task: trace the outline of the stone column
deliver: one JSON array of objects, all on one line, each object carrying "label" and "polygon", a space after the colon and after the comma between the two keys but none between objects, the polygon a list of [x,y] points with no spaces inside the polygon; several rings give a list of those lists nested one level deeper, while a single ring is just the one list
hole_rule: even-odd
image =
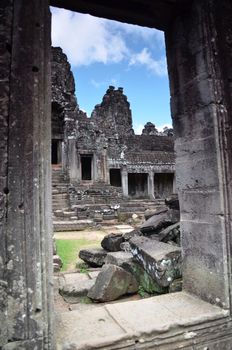
[{"label": "stone column", "polygon": [[64,173],[67,169],[67,163],[66,148],[65,143],[66,142],[62,141],[62,147],[61,145],[62,149],[62,154],[61,158],[62,162],[62,170]]},{"label": "stone column", "polygon": [[107,151],[104,147],[103,152],[102,158],[103,162],[102,166],[103,168],[103,180],[106,184],[107,182],[107,170],[108,172],[107,165]]},{"label": "stone column", "polygon": [[171,108],[174,127],[176,158],[176,181],[180,202],[183,257],[183,286],[185,290],[200,297],[205,300],[226,308],[230,307],[231,263],[232,234],[231,229],[232,205],[232,135],[231,131],[232,99],[232,66],[231,62],[232,52],[232,33],[231,29],[232,17],[232,0],[195,0],[191,4],[184,16],[177,18],[166,33],[166,41],[171,94]]},{"label": "stone column", "polygon": [[97,166],[96,159],[96,155],[94,152],[93,154],[91,168],[92,166],[92,180],[93,182],[97,180]]},{"label": "stone column", "polygon": [[176,193],[177,192],[176,187],[176,174],[174,171],[173,178],[173,193]]},{"label": "stone column", "polygon": [[70,182],[76,182],[78,178],[78,170],[77,157],[76,140],[74,139],[68,139],[68,166],[69,172]]},{"label": "stone column", "polygon": [[121,171],[122,187],[123,196],[126,197],[128,197],[128,173],[126,168],[122,168]]},{"label": "stone column", "polygon": [[149,171],[148,176],[148,195],[150,198],[151,199],[155,199],[154,192],[154,173],[153,171]]},{"label": "stone column", "polygon": [[53,316],[52,245],[51,202],[51,105],[50,82],[50,23],[49,2],[45,0],[22,0],[12,1],[0,1],[0,67],[1,71],[0,90],[0,130],[1,134],[0,149],[1,160],[0,175],[0,232],[1,236],[0,259],[0,348],[4,350],[23,349],[54,349],[52,338],[53,329],[52,320]]}]

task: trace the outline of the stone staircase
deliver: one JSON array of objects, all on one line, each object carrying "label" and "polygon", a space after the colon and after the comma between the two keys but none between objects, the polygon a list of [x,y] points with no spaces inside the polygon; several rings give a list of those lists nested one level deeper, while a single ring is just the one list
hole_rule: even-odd
[{"label": "stone staircase", "polygon": [[153,200],[147,199],[128,199],[130,200],[123,201],[120,205],[120,210],[121,212],[132,213],[140,214],[144,213],[144,211],[148,209],[150,210],[154,210],[158,207],[156,206],[164,205],[164,200],[162,199],[157,199]]},{"label": "stone staircase", "polygon": [[53,166],[52,171],[52,197],[53,219],[53,223],[54,231],[66,231],[68,228],[71,229],[79,228],[79,224],[76,223],[77,220],[76,211],[71,209],[70,200],[68,191],[69,185],[69,180],[66,174],[62,170],[61,166]]},{"label": "stone staircase", "polygon": [[53,212],[55,212],[62,209],[68,210],[70,206],[68,191],[69,182],[67,178],[60,167],[56,167],[52,169],[52,200]]},{"label": "stone staircase", "polygon": [[[88,227],[91,227],[97,224],[109,225],[113,223],[117,224],[118,221],[130,219],[134,213],[141,219],[143,219],[146,209],[152,210],[165,203],[163,200],[135,199],[127,199],[123,198],[121,188],[114,187],[104,183],[91,184],[79,186],[74,188],[70,186],[69,179],[60,166],[53,166],[52,171],[52,193],[53,221],[54,231],[59,231],[82,230]],[[117,210],[113,208],[116,205],[120,206]]]},{"label": "stone staircase", "polygon": [[99,183],[80,185],[78,186],[78,190],[71,194],[71,202],[72,200],[72,194],[76,205],[77,201],[84,205],[85,204],[96,204],[101,203],[99,204],[119,203],[123,198],[122,189],[118,187],[114,187],[108,184],[103,183],[99,182]]}]

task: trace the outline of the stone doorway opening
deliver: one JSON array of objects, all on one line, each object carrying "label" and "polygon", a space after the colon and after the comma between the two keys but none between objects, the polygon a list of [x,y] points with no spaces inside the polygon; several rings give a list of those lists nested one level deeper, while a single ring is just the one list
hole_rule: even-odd
[{"label": "stone doorway opening", "polygon": [[51,105],[51,128],[52,133],[51,138],[52,136],[51,149],[51,160],[53,165],[57,165],[62,163],[62,145],[64,138],[64,122],[63,109],[59,103],[53,101]]},{"label": "stone doorway opening", "polygon": [[87,181],[91,181],[92,179],[92,166],[93,156],[90,154],[85,154],[87,155],[82,155],[80,156],[81,162],[81,172],[82,180]]},{"label": "stone doorway opening", "polygon": [[54,165],[61,164],[62,160],[62,140],[52,139],[51,157],[52,161],[52,165]]},{"label": "stone doorway opening", "polygon": [[146,173],[128,173],[128,193],[130,197],[137,198],[146,198],[148,195],[148,174]]},{"label": "stone doorway opening", "polygon": [[[110,308],[112,318],[118,314],[118,332],[112,340],[112,331],[109,326],[111,344],[106,343],[105,333],[97,347],[103,349],[136,348],[146,349],[156,347],[160,349],[231,349],[231,182],[231,146],[231,110],[231,53],[231,29],[232,5],[230,0],[161,1],[157,2],[146,1],[114,2],[53,0],[51,4],[135,23],[165,29],[172,98],[172,111],[176,136],[176,149],[178,162],[177,181],[180,196],[181,214],[182,247],[184,255],[184,292],[180,301],[174,296],[160,297],[160,303],[146,304],[148,308],[140,307],[136,311],[133,304],[125,316],[114,305]],[[51,223],[48,215],[51,211],[50,197],[50,143],[49,58],[50,20],[47,1],[21,0],[16,2],[0,2],[0,14],[4,19],[0,30],[3,35],[3,71],[5,77],[1,91],[4,123],[1,129],[3,133],[1,152],[3,163],[1,182],[2,186],[2,199],[1,203],[3,230],[1,290],[3,294],[1,320],[4,326],[0,346],[4,349],[31,349],[36,347],[42,349],[54,349],[52,337],[53,328],[50,261],[51,257]],[[86,330],[88,341],[90,320],[96,325],[104,325],[104,319],[100,311],[95,320],[90,314],[77,339],[78,348]],[[74,325],[83,321],[80,317],[78,322],[72,321],[72,334],[76,333]],[[162,321],[156,316],[162,314]],[[108,307],[106,317],[110,314]]]},{"label": "stone doorway opening", "polygon": [[121,170],[119,169],[110,169],[110,185],[117,187],[121,187],[122,186],[121,175]]},{"label": "stone doorway opening", "polygon": [[154,176],[154,190],[155,198],[165,198],[169,196],[173,193],[174,187],[174,174],[172,173],[155,173]]}]

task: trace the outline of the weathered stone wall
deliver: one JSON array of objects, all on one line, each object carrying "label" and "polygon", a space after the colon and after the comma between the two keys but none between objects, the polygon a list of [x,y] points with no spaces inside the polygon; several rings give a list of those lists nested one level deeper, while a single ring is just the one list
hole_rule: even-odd
[{"label": "weathered stone wall", "polygon": [[76,148],[77,130],[76,126],[77,122],[77,115],[80,111],[75,94],[75,86],[73,74],[69,63],[67,57],[59,47],[52,47],[51,63],[52,95],[52,138],[58,140],[59,153],[59,157],[61,161],[64,172],[69,175],[71,179],[75,179],[77,176],[78,162],[76,154]]},{"label": "weathered stone wall", "polygon": [[51,57],[52,87],[52,105],[56,106],[60,111],[60,119],[62,119],[64,124],[64,132],[66,137],[76,137],[76,130],[75,126],[76,118],[76,113],[79,109],[75,95],[75,84],[73,74],[69,63],[66,56],[63,52],[61,48],[57,47],[52,47]]},{"label": "weathered stone wall", "polygon": [[[46,0],[17,1],[3,0],[0,5],[1,71],[3,78],[0,82],[1,134],[1,145],[0,150],[2,158],[0,178],[2,196],[1,205],[1,235],[3,239],[0,250],[1,254],[1,295],[7,295],[7,304],[1,304],[1,348],[6,349],[54,349],[50,342],[52,306],[49,259],[51,255],[48,240],[50,229],[48,215],[50,211],[49,136],[49,114],[50,96],[47,90],[49,83],[49,64],[48,53],[49,31],[48,4]],[[209,301],[228,307],[231,282],[231,166],[231,26],[232,11],[230,0],[195,0],[190,11],[177,18],[171,9],[164,24],[165,10],[161,16],[155,1],[150,13],[146,3],[139,1],[142,10],[138,15],[137,1],[133,3],[133,11],[127,3],[126,13],[115,3],[117,12],[104,1],[93,10],[100,14],[103,7],[112,18],[119,14],[121,19],[154,23],[151,13],[156,13],[156,19],[165,29],[173,15],[173,22],[166,35],[172,98],[172,106],[175,130],[177,137],[178,185],[180,193],[183,239],[185,289]],[[190,348],[231,349],[231,318],[226,317],[189,328],[186,324],[185,331],[174,344],[173,335],[167,340],[163,332],[161,346],[172,348],[183,347]],[[86,1],[81,5],[91,13],[95,1]],[[53,4],[67,5],[68,1],[53,0]],[[80,2],[69,0],[68,5],[78,7]],[[14,26],[11,25],[12,3],[14,7]],[[9,72],[9,54],[11,50],[11,68]],[[194,330],[198,336],[192,338]],[[9,137],[6,147],[6,133]],[[7,119],[11,125],[9,131]],[[6,169],[4,162],[8,158]],[[2,313],[7,306],[7,313]]]},{"label": "weathered stone wall", "polygon": [[123,94],[123,88],[119,88],[117,90],[112,86],[110,86],[103,98],[102,103],[95,106],[94,110],[91,115],[92,120],[98,127],[100,133],[104,133],[106,137],[110,138],[112,136],[117,138],[120,136],[127,136],[135,133],[134,132],[132,126],[132,117],[129,103],[125,94]]},{"label": "weathered stone wall", "polygon": [[[155,163],[167,168],[163,170],[173,172],[174,162],[174,144],[172,138],[163,136],[157,136],[157,131],[152,123],[148,123],[145,128],[143,135],[134,135],[132,123],[132,115],[127,97],[123,92],[123,88],[116,89],[112,86],[109,87],[100,104],[95,106],[90,118],[87,117],[86,113],[80,110],[76,100],[74,80],[67,58],[60,47],[52,48],[52,138],[62,140],[63,144],[63,150],[62,161],[63,169],[70,177],[71,183],[74,184],[81,182],[81,157],[85,155],[92,156],[92,181],[97,181],[109,183],[109,171],[110,167],[121,167],[126,164],[132,168],[132,172],[143,172],[150,169]],[[137,169],[138,164],[142,170]]]},{"label": "weathered stone wall", "polygon": [[232,8],[230,0],[218,1],[207,0],[203,2],[196,0],[185,16],[176,19],[166,34],[166,38],[171,94],[171,105],[175,137],[177,186],[180,200],[183,256],[184,262],[183,273],[185,290],[195,294],[208,301],[227,308],[229,304],[228,283],[228,264],[226,247],[231,233],[229,222],[231,214],[231,196],[230,168],[231,160],[227,163],[228,156],[231,152],[231,115],[232,109],[230,97],[231,89],[231,44],[232,40],[231,29]]},{"label": "weathered stone wall", "polygon": [[1,217],[0,228],[1,232],[0,265],[0,321],[1,325],[0,348],[5,350],[18,349],[53,349],[52,336],[52,292],[51,215],[50,146],[50,104],[51,98],[49,86],[50,82],[50,16],[47,0],[35,1],[18,0],[18,1],[3,1],[0,5],[0,43],[1,78],[0,83],[1,133],[1,166],[0,171],[1,191]]},{"label": "weathered stone wall", "polygon": [[[96,106],[90,118],[88,118],[83,112],[79,111],[77,117],[77,131],[78,135],[77,142],[77,152],[83,154],[88,153],[94,155],[95,171],[95,180],[105,181],[109,181],[108,173],[110,168],[118,168],[127,167],[128,172],[148,172],[151,170],[160,172],[164,171],[174,172],[174,165],[175,161],[174,150],[174,142],[172,137],[154,135],[154,127],[151,131],[141,135],[134,135],[134,131],[132,125],[132,117],[129,103],[121,88],[117,90],[114,87],[110,86],[103,98],[102,103]],[[80,167],[80,158],[77,165]]]},{"label": "weathered stone wall", "polygon": [[0,321],[1,325],[0,330],[0,348],[8,342],[7,306],[7,295],[8,291],[7,270],[7,263],[8,261],[6,248],[7,244],[7,232],[6,227],[7,221],[8,187],[7,173],[8,161],[8,133],[9,129],[10,87],[10,78],[11,50],[12,44],[11,40],[12,36],[13,6],[12,1],[5,1],[0,3],[0,64],[1,68],[0,85],[0,154],[1,163],[0,170],[0,235],[1,239],[0,250]]}]

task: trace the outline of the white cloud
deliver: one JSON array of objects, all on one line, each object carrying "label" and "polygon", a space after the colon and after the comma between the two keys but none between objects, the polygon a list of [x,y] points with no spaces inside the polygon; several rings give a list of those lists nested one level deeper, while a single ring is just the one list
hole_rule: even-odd
[{"label": "white cloud", "polygon": [[167,58],[163,57],[159,60],[154,60],[151,55],[151,54],[147,48],[145,48],[139,53],[135,54],[131,56],[129,64],[130,66],[137,65],[142,65],[146,66],[148,70],[149,70],[155,74],[161,76],[167,75],[167,68],[166,59]]},{"label": "white cloud", "polygon": [[110,78],[112,79],[102,81],[98,81],[94,79],[91,79],[90,81],[91,85],[92,85],[96,88],[98,88],[96,89],[103,87],[101,86],[105,86],[106,88],[110,85],[115,85],[113,86],[119,85],[118,80],[115,78]]},{"label": "white cloud", "polygon": [[52,45],[61,47],[67,55],[70,62],[73,66],[88,65],[94,62],[100,62],[105,64],[110,62],[117,63],[123,60],[127,54],[128,49],[120,33],[116,34],[111,32],[107,27],[106,20],[87,15],[72,12],[60,9],[52,9]]},{"label": "white cloud", "polygon": [[134,131],[136,135],[141,135],[142,131],[144,127],[144,125],[142,124],[136,124],[134,128]]},{"label": "white cloud", "polygon": [[[52,12],[52,46],[60,46],[67,55],[72,66],[90,65],[97,62],[105,64],[112,63],[118,63],[124,60],[129,66],[142,65],[152,72],[156,75],[162,76],[167,74],[165,56],[159,60],[155,60],[147,47],[140,52],[135,52],[135,50],[128,46],[131,40],[126,41],[128,37],[138,40],[144,40],[151,45],[155,43],[160,47],[164,46],[163,32],[157,30],[103,19],[84,14],[75,13],[70,11],[55,8],[51,8]],[[98,82],[92,81],[92,84],[98,87]]]},{"label": "white cloud", "polygon": [[129,24],[125,23],[111,21],[114,23],[114,27],[119,29],[128,34],[132,36],[139,37],[146,41],[150,44],[155,43],[156,45],[154,46],[163,48],[165,46],[164,41],[164,32],[160,31],[156,29]]}]

